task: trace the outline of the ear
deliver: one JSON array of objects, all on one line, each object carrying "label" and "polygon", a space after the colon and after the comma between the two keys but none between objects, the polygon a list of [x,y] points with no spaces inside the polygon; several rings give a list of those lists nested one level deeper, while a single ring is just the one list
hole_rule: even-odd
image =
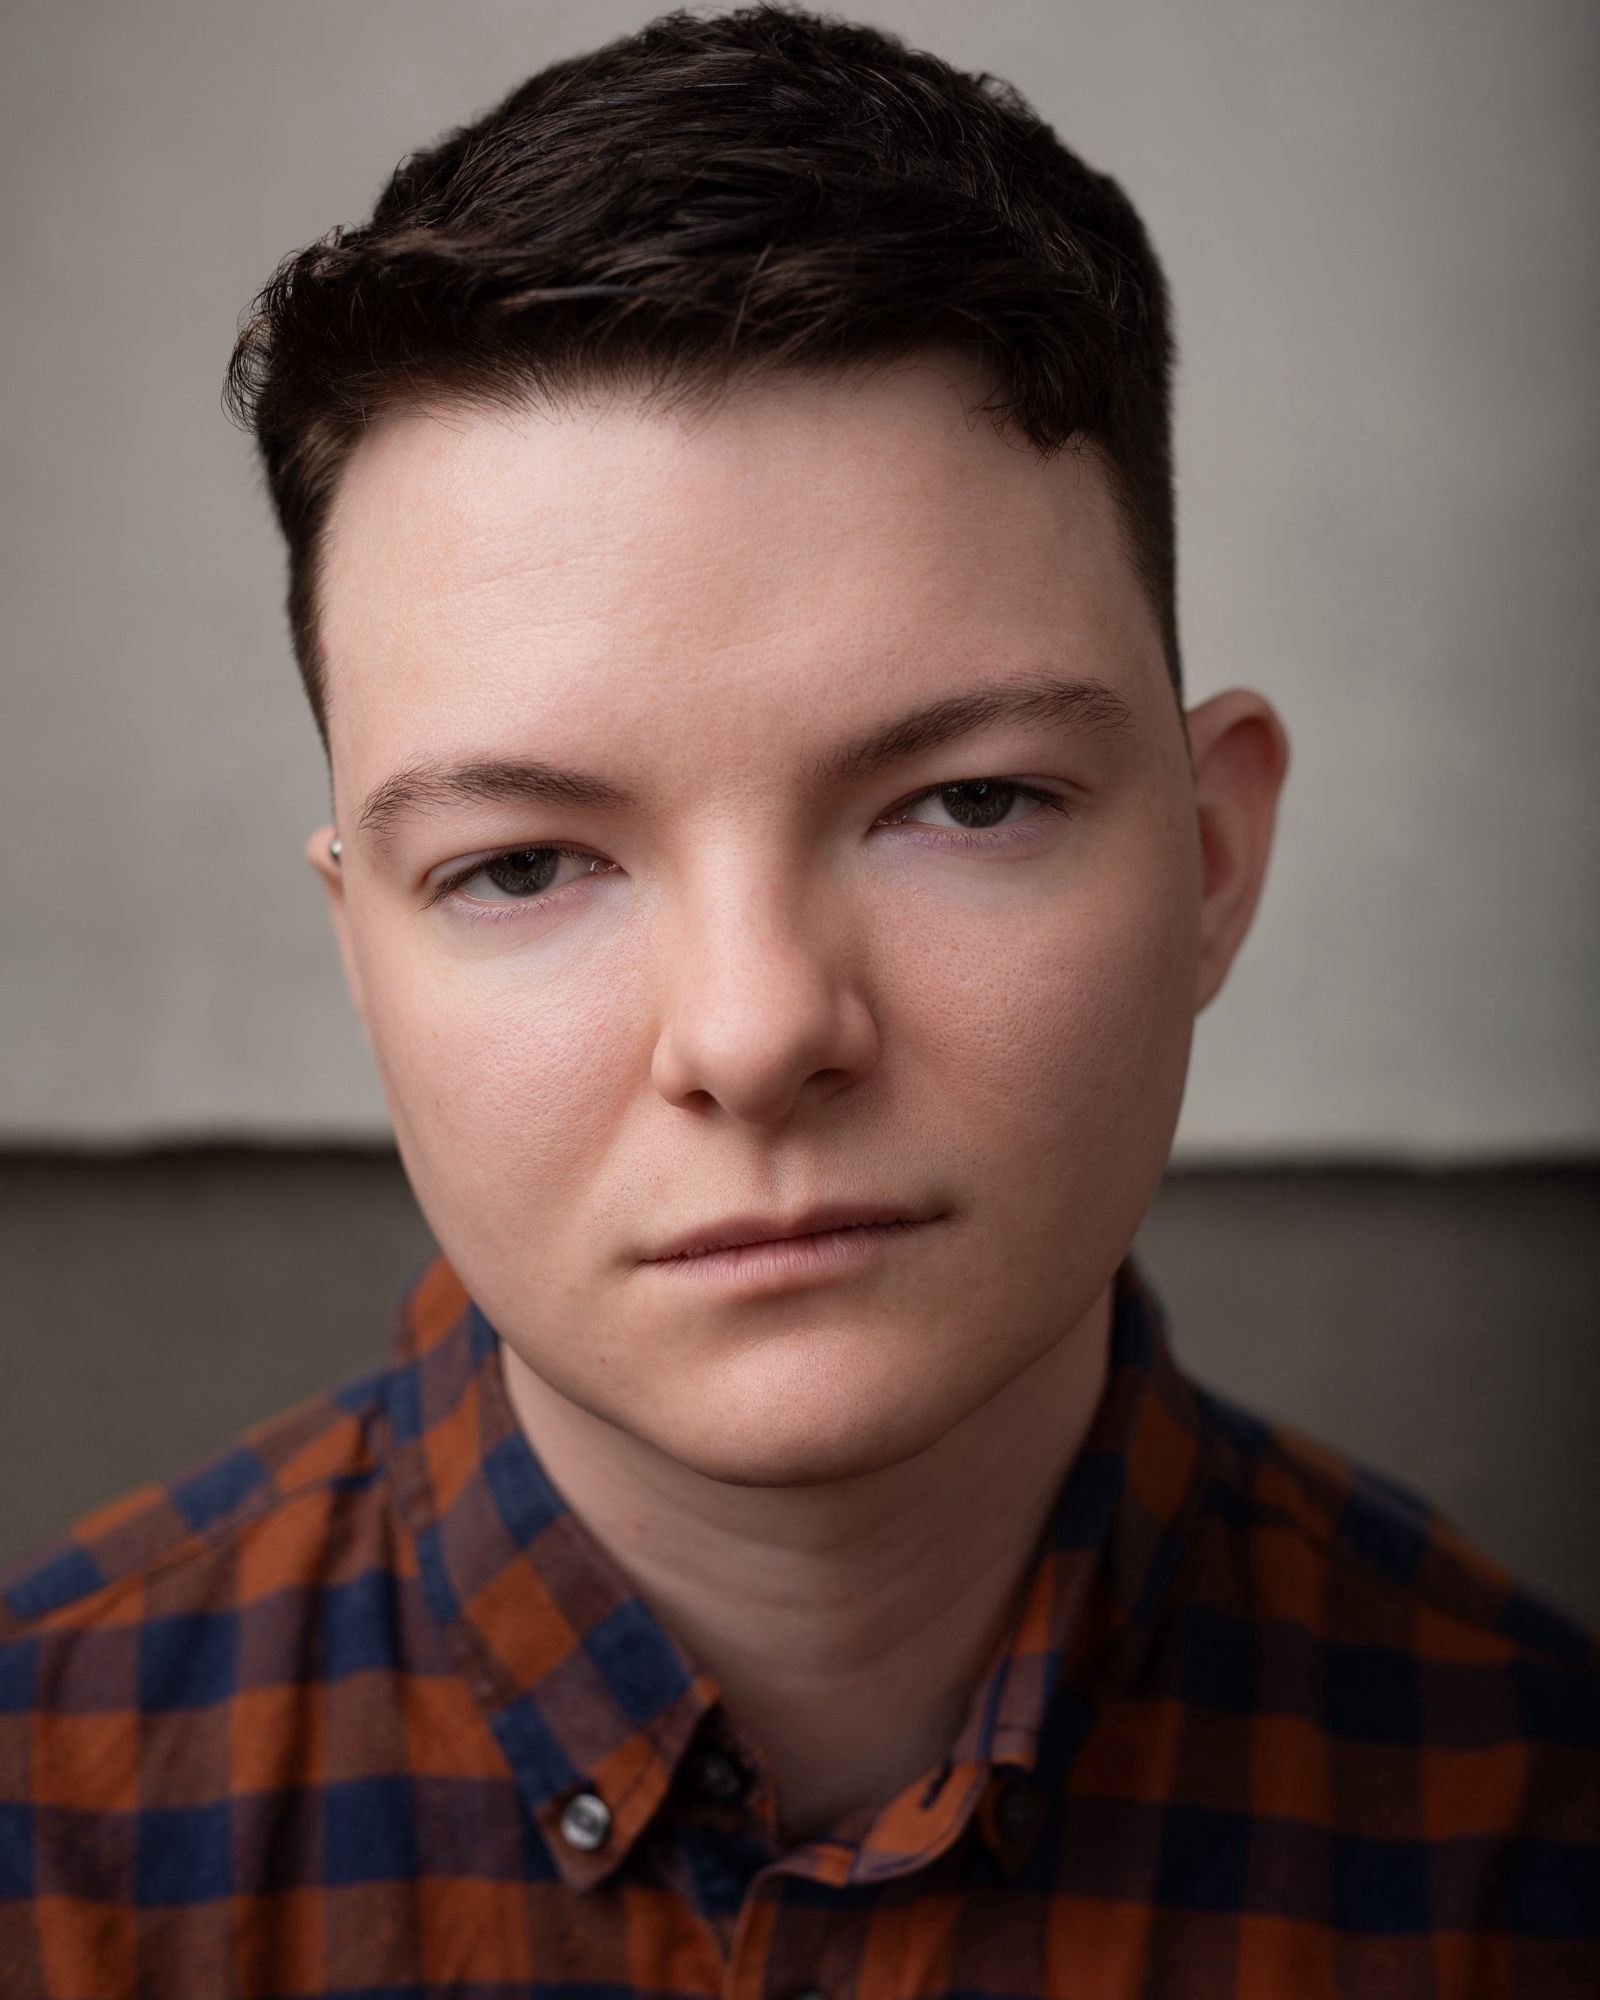
[{"label": "ear", "polygon": [[348,992],[355,1012],[365,1031],[367,1025],[362,984],[350,936],[342,861],[335,858],[331,844],[337,831],[330,824],[315,829],[309,838],[305,850],[306,858],[322,880],[327,894],[333,926],[338,944]]},{"label": "ear", "polygon": [[1201,866],[1201,937],[1195,1012],[1201,1011],[1219,991],[1248,930],[1263,886],[1272,844],[1277,803],[1289,763],[1289,741],[1282,722],[1265,698],[1249,690],[1231,689],[1186,712]]}]

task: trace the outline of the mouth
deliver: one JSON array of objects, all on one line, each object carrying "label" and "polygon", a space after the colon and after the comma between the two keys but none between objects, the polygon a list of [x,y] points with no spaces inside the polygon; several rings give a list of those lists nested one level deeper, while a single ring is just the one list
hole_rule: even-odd
[{"label": "mouth", "polygon": [[650,1263],[672,1262],[758,1245],[801,1241],[843,1231],[867,1228],[914,1227],[935,1218],[941,1212],[927,1204],[871,1200],[817,1204],[788,1218],[750,1214],[733,1215],[677,1236],[643,1261]]},{"label": "mouth", "polygon": [[886,1221],[850,1223],[813,1231],[677,1253],[648,1261],[648,1268],[662,1273],[671,1282],[749,1294],[829,1282],[860,1271],[903,1252],[902,1247],[936,1229],[945,1217],[937,1215],[921,1219],[898,1217]]}]

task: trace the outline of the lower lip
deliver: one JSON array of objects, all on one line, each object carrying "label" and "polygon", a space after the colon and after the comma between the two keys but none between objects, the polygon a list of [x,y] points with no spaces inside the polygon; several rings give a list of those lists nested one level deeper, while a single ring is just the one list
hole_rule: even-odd
[{"label": "lower lip", "polygon": [[806,1235],[651,1261],[647,1268],[662,1272],[675,1281],[743,1291],[771,1289],[822,1281],[864,1268],[899,1243],[924,1234],[932,1222],[907,1222],[838,1228]]}]

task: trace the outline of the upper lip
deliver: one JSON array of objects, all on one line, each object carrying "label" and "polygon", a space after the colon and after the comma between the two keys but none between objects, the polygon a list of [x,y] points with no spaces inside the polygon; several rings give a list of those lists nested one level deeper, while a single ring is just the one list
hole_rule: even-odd
[{"label": "upper lip", "polygon": [[836,1228],[902,1221],[922,1221],[934,1219],[930,1212],[916,1212],[910,1205],[892,1199],[819,1204],[786,1218],[747,1213],[731,1215],[716,1222],[691,1229],[658,1248],[646,1262],[813,1233]]}]

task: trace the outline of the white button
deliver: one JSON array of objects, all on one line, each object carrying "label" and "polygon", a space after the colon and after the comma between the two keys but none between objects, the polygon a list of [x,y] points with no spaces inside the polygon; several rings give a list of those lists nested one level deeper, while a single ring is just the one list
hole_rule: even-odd
[{"label": "white button", "polygon": [[560,1829],[568,1845],[584,1851],[593,1851],[603,1844],[611,1828],[611,1813],[602,1799],[593,1793],[583,1792],[574,1796],[563,1809],[560,1820]]}]

